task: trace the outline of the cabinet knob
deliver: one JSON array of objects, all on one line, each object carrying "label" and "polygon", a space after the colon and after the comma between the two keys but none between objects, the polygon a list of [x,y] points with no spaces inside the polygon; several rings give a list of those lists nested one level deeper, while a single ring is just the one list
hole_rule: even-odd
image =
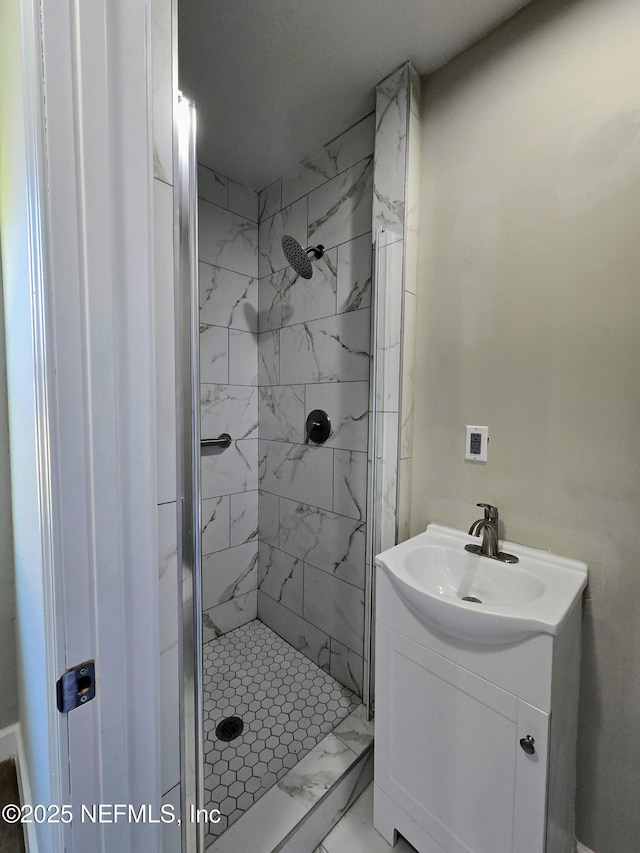
[{"label": "cabinet knob", "polygon": [[530,734],[525,737],[521,738],[519,742],[521,747],[526,754],[533,755],[535,752],[535,740]]}]

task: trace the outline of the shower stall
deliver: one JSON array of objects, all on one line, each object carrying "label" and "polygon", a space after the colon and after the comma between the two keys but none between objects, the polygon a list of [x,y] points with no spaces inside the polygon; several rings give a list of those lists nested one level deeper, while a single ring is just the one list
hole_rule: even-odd
[{"label": "shower stall", "polygon": [[402,475],[410,455],[410,412],[401,406],[409,397],[413,340],[406,333],[411,293],[408,183],[411,116],[417,117],[416,74],[407,64],[377,86],[377,113],[372,113],[258,193],[197,161],[194,105],[184,98],[180,102],[175,163],[178,352],[179,476],[183,491],[179,558],[182,605],[182,800],[207,810],[211,819],[182,827],[184,850],[245,851],[313,849],[371,778],[373,668],[373,555],[403,534],[402,499],[409,487]]}]

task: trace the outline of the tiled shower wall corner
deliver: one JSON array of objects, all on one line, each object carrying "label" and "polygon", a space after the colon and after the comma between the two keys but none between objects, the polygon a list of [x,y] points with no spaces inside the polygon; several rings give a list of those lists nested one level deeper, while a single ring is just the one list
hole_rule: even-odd
[{"label": "tiled shower wall corner", "polygon": [[205,642],[255,618],[257,611],[258,511],[258,195],[201,165],[198,170],[199,206],[200,372],[200,413],[202,438],[214,438],[223,433],[231,434],[233,444],[227,449],[212,448],[203,451],[201,458],[202,576],[203,638]]},{"label": "tiled shower wall corner", "polygon": [[[259,341],[259,520],[258,617],[348,687],[362,695],[368,418],[370,355],[371,232],[374,115],[368,116],[260,193],[258,317]],[[324,258],[313,262],[314,274],[310,281],[295,276],[279,246],[282,234],[290,234],[304,246],[322,244],[325,248]],[[329,440],[321,446],[304,445],[304,419],[312,409],[325,409],[333,426]]]}]

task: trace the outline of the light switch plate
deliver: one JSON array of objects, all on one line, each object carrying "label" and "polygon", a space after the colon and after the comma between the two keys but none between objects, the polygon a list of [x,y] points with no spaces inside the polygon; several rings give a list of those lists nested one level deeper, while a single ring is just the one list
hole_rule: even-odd
[{"label": "light switch plate", "polygon": [[489,438],[487,426],[466,425],[465,459],[477,462],[487,462],[487,451]]}]

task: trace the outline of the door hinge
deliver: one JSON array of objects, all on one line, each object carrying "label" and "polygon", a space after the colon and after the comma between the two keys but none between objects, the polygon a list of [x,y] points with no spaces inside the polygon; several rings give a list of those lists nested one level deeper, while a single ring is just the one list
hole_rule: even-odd
[{"label": "door hinge", "polygon": [[92,700],[95,696],[95,661],[90,659],[68,670],[57,682],[57,708],[62,713],[66,713]]}]

